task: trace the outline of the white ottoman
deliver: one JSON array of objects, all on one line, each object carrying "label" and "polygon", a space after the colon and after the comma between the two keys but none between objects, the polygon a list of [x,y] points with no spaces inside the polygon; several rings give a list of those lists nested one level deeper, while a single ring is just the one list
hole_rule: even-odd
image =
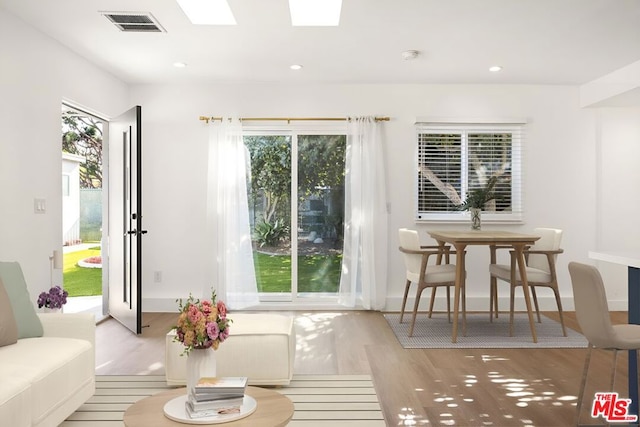
[{"label": "white ottoman", "polygon": [[[221,376],[246,376],[250,385],[287,385],[291,381],[295,356],[295,334],[293,317],[284,315],[253,313],[229,313],[229,318],[233,320],[228,338],[221,344],[216,352],[216,375]],[[186,385],[186,356],[181,356],[184,346],[180,343],[173,340],[176,335],[173,329],[166,336],[165,368],[167,385]]]}]

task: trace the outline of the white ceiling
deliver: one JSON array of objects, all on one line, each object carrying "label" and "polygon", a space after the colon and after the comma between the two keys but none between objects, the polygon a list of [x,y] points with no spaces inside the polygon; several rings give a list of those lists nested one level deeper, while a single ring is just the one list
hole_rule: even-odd
[{"label": "white ceiling", "polygon": [[[0,0],[1,7],[128,83],[261,82],[290,83],[504,83],[581,85],[640,59],[640,0],[343,0],[340,27],[291,27],[287,0],[229,0],[238,26],[193,26],[174,0]],[[99,11],[150,12],[168,32],[164,33],[122,33]],[[420,50],[420,56],[412,61],[402,60],[401,52],[410,49]],[[489,73],[488,67],[496,64],[505,67],[501,73]],[[302,71],[291,71],[288,66],[295,63],[305,65]],[[182,70],[171,66],[178,60],[189,65]]]}]

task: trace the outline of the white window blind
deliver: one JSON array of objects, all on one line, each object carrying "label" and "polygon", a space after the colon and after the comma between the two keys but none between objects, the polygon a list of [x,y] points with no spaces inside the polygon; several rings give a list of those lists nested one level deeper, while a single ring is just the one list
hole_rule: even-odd
[{"label": "white window blind", "polygon": [[521,222],[523,213],[522,192],[522,156],[523,124],[431,124],[417,124],[416,219],[438,221],[468,221],[468,213],[459,211],[456,206],[463,202],[470,190],[484,187],[489,177],[496,176],[495,199],[484,206],[483,221],[508,222]]}]

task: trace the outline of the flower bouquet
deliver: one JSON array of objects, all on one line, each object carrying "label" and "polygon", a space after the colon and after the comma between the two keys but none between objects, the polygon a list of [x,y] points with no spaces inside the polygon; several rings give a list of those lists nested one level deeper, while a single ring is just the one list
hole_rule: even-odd
[{"label": "flower bouquet", "polygon": [[62,288],[58,285],[49,288],[51,289],[47,292],[41,292],[37,300],[38,307],[41,308],[43,307],[51,309],[61,309],[63,305],[67,303],[68,292]]},{"label": "flower bouquet", "polygon": [[185,347],[182,354],[187,355],[194,349],[202,349],[213,348],[215,351],[219,346],[229,335],[230,324],[232,320],[227,318],[227,309],[224,301],[216,301],[216,294],[213,290],[211,300],[212,301],[195,299],[191,294],[185,302],[181,299],[175,300],[178,304],[180,314],[175,328],[176,332],[175,340],[181,342]]}]

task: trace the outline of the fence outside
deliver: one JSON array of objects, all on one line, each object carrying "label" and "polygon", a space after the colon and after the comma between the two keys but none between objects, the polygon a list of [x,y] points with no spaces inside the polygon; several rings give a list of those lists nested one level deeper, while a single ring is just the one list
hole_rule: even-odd
[{"label": "fence outside", "polygon": [[80,222],[79,226],[80,238],[83,242],[92,241],[100,241],[102,236],[102,191],[101,187],[96,189],[80,189]]}]

